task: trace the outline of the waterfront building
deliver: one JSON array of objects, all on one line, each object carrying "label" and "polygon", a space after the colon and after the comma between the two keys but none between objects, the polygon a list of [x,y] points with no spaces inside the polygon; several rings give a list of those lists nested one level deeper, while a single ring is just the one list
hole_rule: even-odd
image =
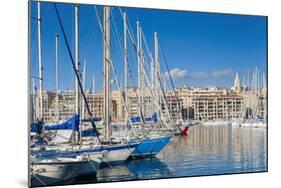
[{"label": "waterfront building", "polygon": [[[139,116],[140,111],[139,110],[142,105],[142,112],[145,117],[149,117],[160,108],[161,110],[161,115],[166,119],[169,115],[174,119],[178,119],[182,117],[184,119],[207,120],[222,119],[231,119],[244,118],[253,114],[262,118],[265,117],[266,111],[266,89],[262,89],[261,91],[254,92],[248,89],[242,89],[239,76],[237,72],[235,76],[233,87],[230,89],[214,87],[203,88],[195,87],[180,87],[175,89],[177,96],[175,95],[173,90],[169,89],[164,90],[165,94],[165,98],[162,96],[160,100],[159,108],[157,108],[149,87],[143,87],[142,104],[139,104],[139,89],[132,87],[128,89],[128,97],[127,106],[129,117]],[[59,121],[65,121],[75,113],[75,94],[74,90],[67,90],[63,92],[59,91]],[[49,123],[57,122],[57,112],[56,93],[49,91],[43,91],[43,102],[44,122]],[[125,120],[126,111],[124,103],[124,91],[116,90],[111,91],[111,100],[112,110],[110,113],[110,117],[114,121]],[[93,94],[91,90],[86,90],[85,93],[90,110],[94,117],[103,118],[103,92],[98,92]],[[39,104],[38,94],[35,93],[35,113],[38,114]],[[84,116],[86,118],[90,117],[85,107]]]},{"label": "waterfront building", "polygon": [[194,115],[193,119],[200,120],[205,120],[226,119],[235,119],[240,118],[242,117],[242,113],[243,99],[241,96],[234,94],[229,94],[229,95],[207,96],[208,95],[193,98],[192,101],[192,107],[194,111]]}]

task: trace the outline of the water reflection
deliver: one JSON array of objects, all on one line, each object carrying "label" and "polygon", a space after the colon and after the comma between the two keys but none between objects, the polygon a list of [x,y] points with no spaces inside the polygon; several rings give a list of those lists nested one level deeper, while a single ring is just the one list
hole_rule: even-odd
[{"label": "water reflection", "polygon": [[168,165],[164,162],[158,159],[159,158],[151,158],[139,160],[133,160],[128,162],[127,164],[130,171],[134,174],[134,178],[139,179],[149,179],[158,178],[169,177],[171,174],[169,170]]},{"label": "water reflection", "polygon": [[171,176],[188,176],[203,175],[227,173],[251,172],[262,171],[266,171],[267,169],[266,163],[267,159],[266,136],[266,129],[256,129],[252,128],[248,129],[238,127],[224,126],[214,126],[210,127],[204,126],[197,126],[190,129],[190,134],[186,137],[174,137],[174,142],[164,151],[159,156],[162,160],[166,162],[170,169],[174,172]]},{"label": "water reflection", "polygon": [[131,179],[134,175],[134,174],[130,172],[127,165],[125,163],[124,165],[110,166],[105,167],[100,169],[98,172],[97,179],[102,182],[107,181],[118,181]]},{"label": "water reflection", "polygon": [[162,152],[158,154],[157,158],[152,158],[128,161],[122,165],[111,167],[101,168],[98,173],[97,179],[89,178],[76,183],[87,183],[111,181],[133,180],[144,179],[166,178],[171,177],[192,176],[218,174],[231,173],[267,171],[267,135],[266,129],[252,128],[245,128],[226,126],[195,126],[188,129],[190,130],[189,135],[185,137],[177,136],[174,137],[174,141],[167,146]]}]

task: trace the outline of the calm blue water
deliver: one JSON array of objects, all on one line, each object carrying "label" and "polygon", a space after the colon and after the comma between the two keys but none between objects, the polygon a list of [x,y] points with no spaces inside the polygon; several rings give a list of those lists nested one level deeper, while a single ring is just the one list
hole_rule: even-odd
[{"label": "calm blue water", "polygon": [[210,127],[204,126],[195,126],[190,128],[189,135],[184,137],[180,136],[175,136],[173,142],[168,145],[165,149],[154,158],[129,161],[122,165],[100,169],[98,173],[97,179],[87,179],[76,183],[83,183],[126,180],[163,178],[187,176],[192,176],[218,174],[248,172],[256,172],[267,171],[267,146],[266,129],[258,128],[243,128],[227,126],[214,126]]}]

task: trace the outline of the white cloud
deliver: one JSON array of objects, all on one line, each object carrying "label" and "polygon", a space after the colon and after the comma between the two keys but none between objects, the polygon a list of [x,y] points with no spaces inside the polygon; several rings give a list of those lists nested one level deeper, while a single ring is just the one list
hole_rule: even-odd
[{"label": "white cloud", "polygon": [[191,72],[189,76],[193,78],[198,79],[206,78],[210,77],[210,74],[207,72]]},{"label": "white cloud", "polygon": [[226,77],[231,76],[233,75],[233,71],[230,69],[226,69],[224,70],[214,71],[211,73],[212,77],[218,78],[222,77]]},{"label": "white cloud", "polygon": [[[200,79],[219,78],[228,77],[233,75],[233,71],[230,69],[219,70],[207,72],[188,72],[187,70],[178,68],[172,68],[174,69],[170,70],[170,74],[173,80],[174,79],[183,79],[187,78]],[[166,73],[164,74],[167,79],[169,79],[169,77],[168,72],[164,72]]]},{"label": "white cloud", "polygon": [[[172,68],[174,69],[170,70],[170,74],[172,78],[172,79],[185,78],[187,75],[187,70],[176,68]],[[168,72],[165,72],[165,77],[168,78],[169,78]]]}]

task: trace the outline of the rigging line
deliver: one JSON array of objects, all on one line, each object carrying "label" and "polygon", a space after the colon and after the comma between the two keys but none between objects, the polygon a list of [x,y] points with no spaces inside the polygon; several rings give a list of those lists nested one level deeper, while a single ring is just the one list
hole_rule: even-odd
[{"label": "rigging line", "polygon": [[[150,58],[147,58],[145,54],[145,52],[144,54],[142,49],[142,56],[144,60],[143,61],[144,65],[143,63],[143,69],[148,72],[147,69],[150,69],[149,64],[150,66],[150,62],[149,62]],[[147,62],[149,63],[145,63],[146,62]],[[148,53],[147,55],[149,55]]]},{"label": "rigging line", "polygon": [[[129,15],[127,15],[127,25],[128,27],[127,28],[129,36],[131,39],[131,43],[132,41],[133,46],[137,52],[137,47],[136,47],[134,35],[132,34],[132,30],[129,19]],[[122,19],[123,20],[124,20],[123,16],[123,12],[119,6],[119,11],[121,15]]]},{"label": "rigging line", "polygon": [[[118,30],[115,17],[113,12],[112,11],[113,21],[113,22],[115,30],[116,37],[117,39],[119,35],[120,37],[120,30],[118,33]],[[118,42],[120,50],[122,53],[122,57],[124,58],[125,53],[122,47],[121,46],[122,40],[118,40],[119,44]],[[122,18],[123,20],[123,15]],[[133,54],[135,55],[134,52]]]},{"label": "rigging line", "polygon": [[[137,51],[137,46],[136,45],[134,41],[132,40],[134,40],[131,33],[131,30],[127,30],[129,31],[129,37],[130,35],[129,39],[131,40],[129,40],[131,43],[135,50],[136,51]],[[137,55],[136,54],[139,56],[141,55],[137,52],[136,52],[137,53],[133,55]],[[146,70],[145,72],[145,76],[148,76],[146,74]],[[145,58],[145,57],[144,56],[144,58]],[[143,60],[142,59],[142,61],[143,61]]]},{"label": "rigging line", "polygon": [[92,44],[94,44],[94,40],[96,39],[96,29],[92,31],[90,37],[89,35],[89,39],[87,43],[86,42],[86,47],[84,51],[84,58],[85,60],[89,52],[90,46]]},{"label": "rigging line", "polygon": [[[132,48],[128,48],[130,53],[129,52],[128,55],[129,57],[129,53],[130,54],[131,58],[135,59],[131,61],[136,61],[137,57],[136,59],[136,54],[134,53],[134,49]],[[131,78],[133,75],[132,74],[132,70],[129,68],[132,66],[133,69],[137,69],[136,68],[135,64],[132,64],[130,67],[130,65],[128,62],[129,69],[128,69],[131,74]],[[131,47],[130,42],[128,46],[130,45]]]},{"label": "rigging line", "polygon": [[104,31],[103,30],[102,23],[101,23],[97,9],[97,8],[98,7],[94,6],[95,11],[98,23],[99,26],[102,34],[103,36]]},{"label": "rigging line", "polygon": [[[93,28],[92,25],[94,23],[90,22],[91,23],[87,22],[88,23],[88,27],[89,29],[90,27],[90,31],[88,28],[87,33],[86,35],[84,33],[84,36],[87,36],[85,38],[84,40],[86,41],[86,45],[89,41],[90,40],[87,40],[90,36],[92,32],[91,33],[92,29],[91,28]],[[88,13],[89,11],[89,8],[87,11],[88,11],[88,12],[85,12],[86,16]],[[80,12],[80,16],[81,18],[81,14]]]},{"label": "rigging line", "polygon": [[38,18],[33,16],[30,16],[31,20],[39,21],[38,20]]},{"label": "rigging line", "polygon": [[[32,24],[30,32],[31,37],[32,36],[31,40],[29,40],[29,46],[30,46],[29,48],[30,58],[29,60],[31,68],[31,75],[34,74],[34,70],[38,70],[36,68],[37,64],[31,63],[32,62],[37,60],[38,58],[38,50],[37,45],[34,44],[37,43],[38,37],[35,24]],[[32,34],[33,33],[35,34]]]},{"label": "rigging line", "polygon": [[[131,31],[132,31],[132,28],[130,24],[130,19],[128,13],[127,15],[127,19],[126,17],[127,21],[127,27],[128,25],[127,29]],[[123,19],[124,19],[123,16],[123,12],[119,6],[119,11],[122,18]],[[133,41],[136,41],[133,35],[132,34]]]},{"label": "rigging line", "polygon": [[[92,29],[88,30],[87,35],[87,36],[84,40],[86,48],[84,48],[84,51],[83,56],[85,60],[89,50],[89,48],[92,43],[92,39],[93,39],[95,35],[94,34],[96,30],[95,31],[94,23],[95,22],[90,22],[90,25],[89,23],[88,28],[94,28],[94,29]],[[86,15],[90,14],[90,9],[87,9]]]},{"label": "rigging line", "polygon": [[[152,90],[151,83],[150,83],[146,73],[146,71],[144,71],[144,76],[147,82],[151,93],[155,102],[156,98],[154,91]],[[137,48],[135,43],[134,42],[132,37],[129,37],[130,40],[129,40],[133,46],[136,51],[137,51]],[[161,115],[163,115],[161,108],[158,104],[155,104],[159,111],[160,111]],[[163,126],[164,125],[160,117],[160,124]],[[141,55],[139,53],[135,53],[139,56]],[[140,60],[143,61],[143,59]],[[129,32],[130,33],[130,29]],[[130,36],[132,35],[128,35]]]},{"label": "rigging line", "polygon": [[[138,55],[139,56],[143,55],[142,57],[144,58],[144,62],[142,64],[144,65],[143,67],[145,71],[145,63],[145,62],[147,58],[146,57],[144,53],[140,54],[141,52],[138,53],[137,47],[133,37],[132,30],[131,31],[129,27],[128,30],[130,40],[128,40],[132,43],[131,44],[136,52],[136,53],[137,54],[133,53],[136,60]],[[129,23],[128,25],[130,25]]]},{"label": "rigging line", "polygon": [[112,9],[111,10],[111,14],[113,19],[112,19],[114,27],[115,33],[114,31],[115,35],[116,39],[117,37],[116,41],[118,41],[118,44],[121,54],[122,57],[120,58],[124,58],[124,53],[125,55],[123,48],[121,46],[121,42],[122,44],[120,37],[117,36],[120,36],[120,31],[119,33],[116,25],[115,19]]},{"label": "rigging line", "polygon": [[[171,114],[169,109],[168,104],[167,98],[165,93],[163,87],[160,75],[158,74],[160,73],[157,73],[157,77],[159,82],[163,97],[162,95],[163,100],[164,99],[166,107],[167,107],[168,116],[170,120],[171,123],[174,124],[175,124],[173,119],[171,118]],[[177,127],[179,128],[178,125]]]},{"label": "rigging line", "polygon": [[[115,77],[116,83],[118,88],[121,93],[122,94],[122,93],[118,79],[116,72],[115,67],[112,61],[111,57],[110,55],[110,59],[111,63],[110,63],[113,73]],[[124,96],[122,95],[121,96],[122,102],[125,107],[126,112],[128,115],[129,117],[129,113],[128,108],[125,102]],[[136,132],[131,119],[132,118],[128,118],[131,126],[135,135],[136,135]]]},{"label": "rigging line", "polygon": [[[111,10],[112,14],[111,14],[113,18],[114,25],[116,32],[117,34],[118,32],[118,36],[121,36],[120,32],[121,34],[120,27],[119,29],[117,22],[118,24],[117,19],[117,15],[115,15],[114,10],[116,9],[112,8]],[[121,44],[123,41],[123,37],[118,38],[121,40],[119,40]]]},{"label": "rigging line", "polygon": [[[169,69],[167,61],[162,48],[160,42],[158,42],[159,44],[160,50],[163,57],[164,63],[168,73],[171,84],[175,95],[178,103],[179,104],[180,102],[179,98],[177,94],[173,80],[170,73],[170,69]],[[182,116],[182,107],[179,105],[180,111],[180,116]]]},{"label": "rigging line", "polygon": [[63,34],[65,43],[67,47],[68,52],[71,60],[72,66],[74,70],[74,72],[76,76],[78,84],[80,88],[81,93],[85,103],[88,113],[89,114],[92,121],[91,122],[92,126],[95,131],[99,142],[100,142],[100,138],[99,138],[96,126],[91,112],[84,92],[82,86],[78,71],[76,70],[74,60],[68,43],[64,29],[62,23],[57,7],[55,3],[53,4],[55,9],[55,10],[59,23],[61,29]]},{"label": "rigging line", "polygon": [[[71,25],[70,30],[70,35],[69,42],[71,50],[75,51],[74,50],[74,42],[73,42],[74,40],[73,39],[75,27],[74,19],[75,19],[74,11],[70,11],[70,15],[69,17]],[[74,75],[74,71],[71,71],[71,75],[70,86],[73,87],[74,87],[75,79]],[[74,105],[72,111],[75,111],[75,107]],[[70,65],[70,69],[72,69],[72,65]]]},{"label": "rigging line", "polygon": [[[154,99],[154,101],[156,101],[156,97],[155,93],[152,88],[151,83],[149,81],[148,77],[146,73],[146,71],[144,71],[144,76],[147,82],[151,93]],[[157,107],[161,114],[162,116],[163,114],[161,108],[158,104],[155,103],[156,107]],[[160,124],[163,126],[164,125],[161,118],[160,119]],[[141,63],[143,61],[141,58]]]},{"label": "rigging line", "polygon": [[[134,49],[135,47],[136,53],[138,56],[141,56],[141,52],[138,52],[136,45],[134,42],[133,40],[132,42],[133,37],[131,36],[134,36],[130,33],[130,30],[128,30],[129,32],[128,32],[130,37],[130,41],[133,45]],[[140,111],[140,115],[142,119],[143,122],[145,122],[144,116],[142,110],[141,110]],[[138,102],[138,107],[141,109],[141,106],[140,102]],[[140,94],[137,94],[138,97]]]},{"label": "rigging line", "polygon": [[141,33],[144,43],[147,55],[150,56],[151,53],[148,47],[146,38],[143,31]]},{"label": "rigging line", "polygon": [[87,47],[85,53],[85,57],[88,55],[91,43],[92,44],[96,44],[94,42],[97,36],[97,29],[95,28],[91,34]]},{"label": "rigging line", "polygon": [[[132,32],[132,30],[129,23],[128,24],[129,27],[127,28],[128,30],[130,40],[129,40],[132,44],[135,50],[136,50],[136,54],[139,56],[141,55],[140,52],[137,51],[137,47],[134,40]],[[144,75],[147,82],[149,86],[151,92],[154,98],[154,100],[156,99],[155,94],[152,89],[148,78],[146,74],[146,71],[144,70],[145,75],[144,73]],[[121,8],[119,6],[119,10],[122,17],[122,19],[124,19],[122,15],[123,15]],[[160,123],[163,127],[163,123],[161,119],[160,118]],[[159,107],[160,111],[161,113],[161,108],[157,105],[156,105],[158,109]],[[142,61],[142,65],[144,60],[144,59],[140,61]],[[142,113],[141,114],[142,116]]]},{"label": "rigging line", "polygon": [[[137,47],[135,42],[134,41],[135,39],[133,37],[132,30],[129,29],[129,27],[127,27],[129,39],[130,39],[129,41],[129,45],[133,48],[129,48],[130,50],[129,49],[131,56],[132,54],[135,64],[133,65],[135,65],[138,63],[136,62],[138,53],[137,52]],[[135,68],[136,70],[136,66],[134,66]]]},{"label": "rigging line", "polygon": [[[98,16],[96,7],[95,5],[96,14],[100,27],[101,32],[103,33],[104,32],[102,26],[99,16]],[[139,108],[140,106],[140,104],[138,103]],[[137,50],[136,46],[135,47]],[[104,40],[104,39],[103,38],[103,40]],[[111,58],[111,57],[110,56],[110,58]]]},{"label": "rigging line", "polygon": [[[174,124],[173,119],[172,121],[171,117],[168,105],[167,98],[165,95],[162,84],[160,75],[159,74],[158,72],[157,75],[157,76],[159,80],[160,86],[162,93],[163,96],[162,96],[164,99],[166,106],[168,114],[168,116],[170,120],[171,123]],[[146,81],[149,82],[149,80]]]},{"label": "rigging line", "polygon": [[[129,21],[128,14],[127,17],[127,21],[126,23],[128,27],[127,26],[127,30],[129,33],[129,37],[131,37],[133,41],[135,41],[134,37],[131,32],[130,29],[131,27]],[[133,57],[134,61],[138,58],[137,57],[132,48],[129,48],[130,50],[129,49],[131,56],[135,56]],[[123,13],[120,7],[119,6],[119,11],[121,15],[122,20],[124,21],[123,14]],[[129,71],[130,72],[131,72],[130,65],[131,64],[128,64],[129,68],[128,67]],[[129,44],[130,46],[130,43]]]},{"label": "rigging line", "polygon": [[[136,54],[134,53],[134,49],[129,47],[130,45],[131,47],[131,43],[128,43],[128,50],[129,54],[128,52],[128,57],[131,57],[130,60],[131,58],[134,59],[129,61],[128,59],[128,67],[129,77],[131,80],[130,79],[127,81],[132,81],[134,80],[136,81],[137,80],[135,75],[133,73],[132,75],[132,70],[135,70],[136,68],[135,64],[131,64],[130,66],[129,62],[133,61],[132,62],[136,60],[137,58],[136,59]],[[137,84],[133,82],[135,86]],[[132,78],[136,78],[134,79],[132,79]]]},{"label": "rigging line", "polygon": [[[107,60],[110,64],[115,77],[116,83],[119,90],[121,91],[118,79],[116,73],[115,68],[113,64],[111,55],[108,57],[111,59]],[[121,95],[122,102],[125,107],[127,115],[129,116],[128,109],[127,104],[126,106],[125,100],[123,95]],[[98,20],[100,27],[100,28],[102,35],[103,36],[104,31],[102,27],[100,19],[98,15],[99,14],[96,14]],[[129,117],[130,126],[131,126],[133,131],[135,135],[137,135],[135,129],[135,128],[130,118]],[[96,13],[97,13],[96,5],[95,7]],[[104,42],[105,39],[104,36],[103,38],[102,36]],[[108,53],[111,54],[111,52]],[[104,44],[107,45],[109,44]]]},{"label": "rigging line", "polygon": [[111,14],[113,19],[112,19],[114,27],[114,32],[113,32],[115,35],[115,40],[114,40],[116,44],[117,47],[118,45],[120,52],[121,53],[117,53],[121,56],[120,57],[121,62],[123,62],[124,56],[125,54],[123,48],[121,46],[121,41],[119,37],[117,36],[121,36],[120,35],[117,30],[116,23],[114,19],[115,19],[113,15],[112,8],[111,10]]}]

